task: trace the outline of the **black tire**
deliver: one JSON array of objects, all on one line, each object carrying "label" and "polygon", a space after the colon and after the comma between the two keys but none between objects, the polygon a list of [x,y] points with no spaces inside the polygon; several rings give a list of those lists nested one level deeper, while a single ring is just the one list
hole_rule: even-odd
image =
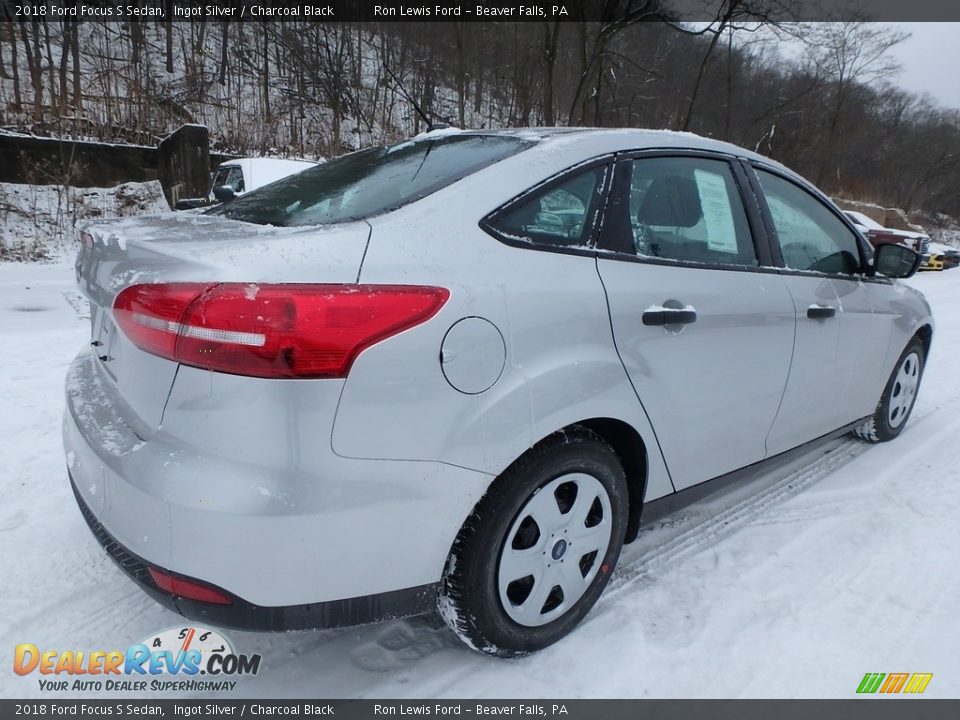
[{"label": "black tire", "polygon": [[[500,657],[518,657],[546,647],[568,634],[590,610],[604,589],[614,569],[622,548],[628,516],[628,489],[623,468],[615,452],[600,436],[585,428],[578,426],[550,436],[518,460],[496,479],[464,524],[451,549],[438,600],[438,608],[445,621],[463,641],[475,650]],[[538,626],[527,626],[514,621],[503,608],[498,581],[500,556],[510,533],[521,512],[542,487],[569,473],[583,473],[600,482],[609,499],[611,530],[608,546],[603,558],[586,556],[590,571],[583,571],[585,580],[591,571],[596,573],[579,599],[552,621]],[[584,562],[584,558],[571,553],[576,562]]]},{"label": "black tire", "polygon": [[[854,436],[871,443],[887,442],[899,436],[905,426],[914,406],[925,363],[925,346],[919,338],[913,337],[898,359],[872,417],[853,431]],[[917,362],[915,369],[917,381],[917,386],[902,416],[895,417],[893,425],[890,421],[890,405],[899,395],[900,389],[897,379],[901,370],[907,362]]]}]

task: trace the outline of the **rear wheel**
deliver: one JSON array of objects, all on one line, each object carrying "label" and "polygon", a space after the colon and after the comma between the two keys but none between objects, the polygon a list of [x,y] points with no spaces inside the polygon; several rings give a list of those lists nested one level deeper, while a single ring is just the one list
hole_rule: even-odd
[{"label": "rear wheel", "polygon": [[893,439],[901,433],[913,408],[922,376],[925,359],[924,344],[917,338],[913,338],[901,355],[886,386],[872,418],[854,430],[856,436],[870,443],[886,442]]},{"label": "rear wheel", "polygon": [[502,657],[518,656],[546,647],[570,632],[589,611],[605,587],[621,551],[627,520],[627,487],[623,469],[613,449],[594,432],[578,427],[551,436],[515,463],[497,479],[465,523],[450,554],[439,599],[440,612],[448,624],[468,645],[483,652]]}]

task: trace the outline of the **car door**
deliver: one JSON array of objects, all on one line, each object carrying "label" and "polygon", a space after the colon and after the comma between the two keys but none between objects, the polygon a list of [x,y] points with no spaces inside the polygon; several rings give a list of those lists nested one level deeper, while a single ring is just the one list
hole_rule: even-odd
[{"label": "car door", "polygon": [[766,245],[755,243],[753,229],[763,232],[755,206],[744,206],[740,191],[747,183],[741,168],[724,157],[640,153],[618,161],[599,244],[598,270],[606,290],[615,342],[624,366],[653,427],[676,489],[691,486],[765,458],[765,439],[774,420],[788,376],[794,333],[794,305],[781,277],[767,266]]},{"label": "car door", "polygon": [[865,275],[867,257],[859,238],[839,212],[810,188],[772,168],[754,167],[756,181],[776,263],[784,267],[783,276],[796,308],[796,338],[789,379],[778,416],[767,440],[768,451],[774,454],[816,438],[872,413],[883,387],[883,366],[891,331],[888,316],[875,312]]}]

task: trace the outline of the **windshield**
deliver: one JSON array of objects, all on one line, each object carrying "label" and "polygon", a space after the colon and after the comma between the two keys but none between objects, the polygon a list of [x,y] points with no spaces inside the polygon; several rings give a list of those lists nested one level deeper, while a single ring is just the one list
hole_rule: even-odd
[{"label": "windshield", "polygon": [[349,154],[271,184],[207,212],[250,223],[279,226],[298,226],[328,224],[363,219],[397,208],[420,199],[483,168],[530,147],[534,143],[509,136],[456,134],[410,141],[391,146],[373,148]]}]

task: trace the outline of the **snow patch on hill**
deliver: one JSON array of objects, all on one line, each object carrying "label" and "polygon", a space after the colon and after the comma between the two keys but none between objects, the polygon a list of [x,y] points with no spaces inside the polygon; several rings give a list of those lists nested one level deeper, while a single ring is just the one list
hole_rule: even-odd
[{"label": "snow patch on hill", "polygon": [[56,185],[39,185],[0,183],[0,260],[49,260],[72,254],[75,248],[74,225],[77,220],[121,217],[165,212],[169,210],[158,180],[142,183],[127,183],[111,188],[79,188]]}]

